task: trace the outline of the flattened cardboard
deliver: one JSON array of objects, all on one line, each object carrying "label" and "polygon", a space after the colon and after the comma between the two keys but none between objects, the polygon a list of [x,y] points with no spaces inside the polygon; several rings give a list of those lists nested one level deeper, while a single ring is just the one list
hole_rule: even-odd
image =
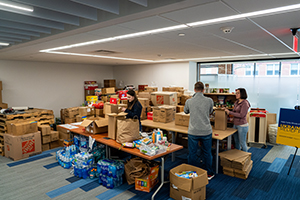
[{"label": "flattened cardboard", "polygon": [[245,170],[236,170],[235,168],[234,173],[235,177],[243,179],[247,179],[252,169],[253,165],[253,161],[251,160],[249,164],[246,168]]},{"label": "flattened cardboard", "polygon": [[219,153],[219,155],[221,159],[221,165],[227,167],[233,168],[233,166],[232,164],[234,160],[236,162],[234,166],[238,166],[237,162],[238,163],[246,163],[247,159],[249,159],[249,156],[251,156],[251,153],[242,151],[240,150],[234,149],[233,149]]},{"label": "flattened cardboard", "polygon": [[18,160],[29,157],[29,156],[34,155],[35,155],[42,152],[41,138],[41,134],[38,130],[37,132],[19,136],[10,135],[8,134],[4,134],[4,140],[5,156],[14,160]]}]

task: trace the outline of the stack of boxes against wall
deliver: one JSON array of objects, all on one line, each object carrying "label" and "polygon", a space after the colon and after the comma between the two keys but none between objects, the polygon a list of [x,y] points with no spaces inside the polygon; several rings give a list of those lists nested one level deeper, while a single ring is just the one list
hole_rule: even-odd
[{"label": "stack of boxes against wall", "polygon": [[[4,156],[4,135],[5,131],[3,125],[3,124],[0,123],[0,155]],[[9,107],[8,106],[7,104],[2,102],[2,89],[3,89],[2,85],[2,81],[0,81],[0,108],[4,109]]]},{"label": "stack of boxes against wall", "polygon": [[34,108],[17,114],[0,114],[0,118],[1,130],[4,130],[5,132],[4,136],[5,156],[14,159],[12,160],[17,160],[28,157],[34,154],[40,153],[42,149],[41,144],[41,134],[38,130],[38,126],[42,125],[49,126],[54,123],[54,116],[52,110],[38,109]]}]

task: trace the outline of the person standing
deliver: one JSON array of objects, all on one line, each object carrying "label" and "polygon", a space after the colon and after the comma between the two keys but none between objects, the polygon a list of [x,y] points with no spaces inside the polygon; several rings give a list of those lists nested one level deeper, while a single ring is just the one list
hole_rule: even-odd
[{"label": "person standing", "polygon": [[237,129],[237,132],[232,136],[234,136],[235,146],[236,149],[241,150],[241,149],[246,152],[248,151],[246,140],[249,127],[246,117],[249,109],[250,108],[250,104],[247,99],[247,93],[245,89],[243,88],[238,88],[236,91],[236,97],[237,101],[234,104],[234,108],[231,112],[227,109],[225,109],[225,112],[230,115],[234,115],[233,121],[234,125],[233,128]]},{"label": "person standing", "polygon": [[130,90],[127,93],[127,99],[128,101],[127,108],[122,108],[122,111],[129,114],[126,115],[126,118],[132,118],[132,119],[136,117],[139,121],[139,131],[143,130],[142,129],[140,118],[143,106],[142,108],[142,106],[140,102],[139,102],[135,92],[136,91]]},{"label": "person standing", "polygon": [[192,98],[187,100],[185,104],[184,111],[186,114],[190,114],[189,126],[188,131],[188,146],[189,152],[188,159],[188,163],[197,167],[201,163],[197,159],[197,151],[199,147],[198,143],[200,142],[201,146],[200,148],[203,155],[203,162],[208,174],[208,179],[210,180],[214,177],[214,173],[212,167],[212,155],[211,151],[212,143],[212,129],[209,116],[213,111],[213,99],[203,96],[204,86],[202,82],[197,82],[194,86],[195,93]]}]

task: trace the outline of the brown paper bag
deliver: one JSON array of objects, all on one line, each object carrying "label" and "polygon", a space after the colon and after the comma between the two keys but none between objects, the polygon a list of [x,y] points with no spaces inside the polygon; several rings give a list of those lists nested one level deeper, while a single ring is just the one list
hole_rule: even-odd
[{"label": "brown paper bag", "polygon": [[118,143],[131,142],[137,139],[139,139],[140,135],[139,134],[139,123],[138,119],[120,119],[122,120],[117,120],[117,138],[116,140]]},{"label": "brown paper bag", "polygon": [[125,162],[125,174],[128,184],[130,185],[135,183],[135,178],[139,178],[144,176],[149,175],[149,165],[142,162],[144,161],[140,158],[132,158],[134,159],[130,159],[126,164]]}]

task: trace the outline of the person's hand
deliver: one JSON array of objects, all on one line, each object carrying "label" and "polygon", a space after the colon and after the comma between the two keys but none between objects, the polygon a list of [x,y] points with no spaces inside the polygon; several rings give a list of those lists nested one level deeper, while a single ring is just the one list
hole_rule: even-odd
[{"label": "person's hand", "polygon": [[230,111],[226,108],[224,108],[225,111],[227,115],[228,115]]},{"label": "person's hand", "polygon": [[126,109],[127,108],[122,108],[122,112],[124,112]]}]

